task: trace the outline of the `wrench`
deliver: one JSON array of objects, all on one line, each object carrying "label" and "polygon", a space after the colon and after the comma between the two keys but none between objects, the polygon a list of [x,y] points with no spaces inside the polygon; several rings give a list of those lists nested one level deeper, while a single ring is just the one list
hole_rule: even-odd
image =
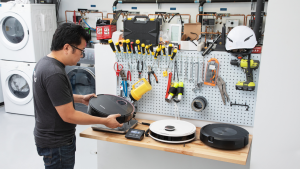
[{"label": "wrench", "polygon": [[190,77],[189,81],[191,84],[194,80],[193,79],[193,64],[194,64],[192,59],[191,58],[190,67]]},{"label": "wrench", "polygon": [[199,62],[196,62],[195,65],[195,84],[194,82],[195,87],[191,90],[195,93],[199,90],[200,92],[200,89],[197,84],[198,84],[199,76],[198,77],[199,67]]},{"label": "wrench", "polygon": [[185,61],[185,65],[184,68],[185,66],[185,70],[184,77],[185,77],[184,80],[187,81],[188,81],[188,61]]}]

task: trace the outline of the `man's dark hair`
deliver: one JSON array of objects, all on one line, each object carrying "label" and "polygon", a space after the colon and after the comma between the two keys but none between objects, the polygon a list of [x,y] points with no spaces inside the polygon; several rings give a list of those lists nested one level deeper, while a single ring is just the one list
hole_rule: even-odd
[{"label": "man's dark hair", "polygon": [[75,45],[76,46],[81,44],[81,38],[85,39],[87,43],[88,42],[89,42],[91,38],[89,34],[87,32],[82,26],[73,24],[74,23],[65,23],[63,24],[57,28],[53,36],[51,47],[50,51],[58,51],[62,49],[65,44]]}]

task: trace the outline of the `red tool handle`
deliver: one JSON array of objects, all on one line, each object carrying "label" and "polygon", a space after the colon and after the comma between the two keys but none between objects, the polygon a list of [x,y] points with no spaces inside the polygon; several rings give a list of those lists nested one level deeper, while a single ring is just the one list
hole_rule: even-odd
[{"label": "red tool handle", "polygon": [[131,72],[129,70],[127,73],[127,80],[133,81],[131,79]]},{"label": "red tool handle", "polygon": [[119,76],[120,71],[123,69],[123,65],[122,64],[118,64],[118,62],[115,62],[114,67],[113,67],[116,73],[116,76]]},{"label": "red tool handle", "polygon": [[165,97],[165,99],[167,99],[169,94],[169,91],[171,83],[172,76],[172,72],[170,72],[169,75],[168,84],[167,85],[167,89]]}]

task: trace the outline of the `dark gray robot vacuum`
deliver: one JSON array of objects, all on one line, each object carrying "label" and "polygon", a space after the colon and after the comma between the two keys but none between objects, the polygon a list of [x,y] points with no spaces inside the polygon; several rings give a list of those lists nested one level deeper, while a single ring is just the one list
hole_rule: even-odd
[{"label": "dark gray robot vacuum", "polygon": [[118,96],[105,94],[101,94],[96,96],[98,97],[94,97],[89,100],[88,113],[89,114],[93,116],[104,117],[106,117],[113,114],[121,114],[121,116],[116,118],[118,119],[117,120],[120,124],[123,123],[130,121],[133,117],[135,110],[135,108],[132,103],[124,98]]},{"label": "dark gray robot vacuum", "polygon": [[218,149],[233,150],[240,149],[248,145],[249,137],[249,132],[246,130],[240,127],[228,124],[210,124],[201,128],[200,133],[200,140],[205,144],[211,147],[218,148]]}]

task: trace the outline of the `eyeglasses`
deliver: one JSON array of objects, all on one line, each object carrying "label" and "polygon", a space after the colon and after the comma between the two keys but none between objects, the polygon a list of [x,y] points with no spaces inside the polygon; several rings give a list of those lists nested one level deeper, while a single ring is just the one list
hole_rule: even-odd
[{"label": "eyeglasses", "polygon": [[69,45],[81,51],[82,56],[83,54],[82,58],[86,57],[85,56],[85,54],[84,50],[78,48],[72,45]]}]

